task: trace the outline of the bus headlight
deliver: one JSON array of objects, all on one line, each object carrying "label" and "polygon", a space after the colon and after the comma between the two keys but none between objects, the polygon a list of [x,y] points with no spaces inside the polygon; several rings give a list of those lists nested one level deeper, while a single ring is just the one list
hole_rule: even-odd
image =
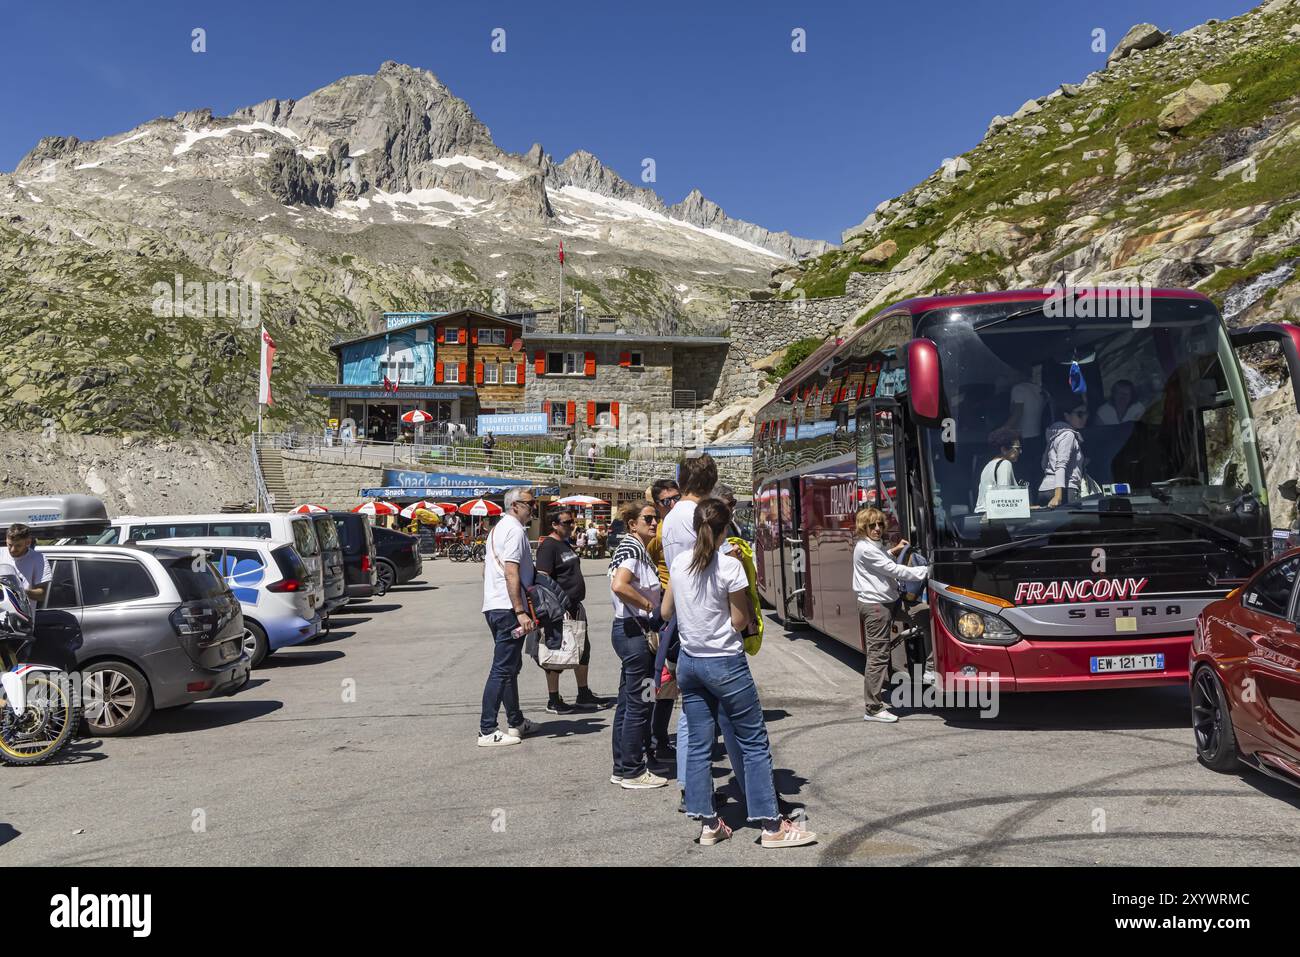
[{"label": "bus headlight", "polygon": [[999,616],[958,603],[941,595],[936,595],[939,601],[939,609],[946,627],[962,641],[979,644],[1011,645],[1021,640],[1021,636],[1012,626]]}]

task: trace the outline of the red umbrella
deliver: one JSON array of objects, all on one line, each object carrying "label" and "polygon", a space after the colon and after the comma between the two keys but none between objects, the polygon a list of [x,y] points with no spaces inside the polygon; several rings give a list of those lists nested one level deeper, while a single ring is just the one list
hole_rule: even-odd
[{"label": "red umbrella", "polygon": [[435,505],[444,510],[444,514],[450,514],[458,511],[459,507],[459,503],[451,502],[436,502]]},{"label": "red umbrella", "polygon": [[410,519],[416,511],[423,509],[442,515],[448,514],[449,511],[456,511],[454,507],[448,509],[437,503],[422,500],[413,504],[402,508],[400,514],[404,517]]},{"label": "red umbrella", "polygon": [[327,512],[329,510],[319,505],[311,504],[301,504],[292,509],[289,514],[298,514],[321,513]]},{"label": "red umbrella", "polygon": [[400,420],[405,423],[418,425],[434,421],[434,417],[430,414],[421,410],[412,410],[402,415]]},{"label": "red umbrella", "polygon": [[400,510],[396,506],[380,501],[368,502],[352,509],[353,512],[371,515],[373,516],[398,514]]},{"label": "red umbrella", "polygon": [[501,515],[503,511],[501,506],[482,498],[466,501],[458,510],[461,514],[475,516],[492,516]]}]

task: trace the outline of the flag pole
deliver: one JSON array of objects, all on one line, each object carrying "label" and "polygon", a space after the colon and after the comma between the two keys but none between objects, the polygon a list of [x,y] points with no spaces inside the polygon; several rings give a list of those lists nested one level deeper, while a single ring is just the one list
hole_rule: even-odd
[{"label": "flag pole", "polygon": [[559,249],[559,303],[557,319],[557,332],[562,332],[563,292],[564,254],[562,241],[561,239]]}]

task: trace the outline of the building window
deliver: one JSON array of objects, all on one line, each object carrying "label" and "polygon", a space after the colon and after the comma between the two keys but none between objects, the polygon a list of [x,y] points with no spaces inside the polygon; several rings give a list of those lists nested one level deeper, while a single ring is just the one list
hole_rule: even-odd
[{"label": "building window", "polygon": [[449,327],[444,327],[444,344],[455,344],[459,342],[459,337],[460,331],[459,327]]},{"label": "building window", "polygon": [[513,363],[505,364],[504,373],[504,384],[518,384],[517,375],[517,366]]},{"label": "building window", "polygon": [[459,363],[455,362],[447,362],[444,367],[444,382],[449,383],[459,383]]},{"label": "building window", "polygon": [[565,402],[552,401],[550,404],[550,423],[553,425],[565,425],[567,422],[567,410]]},{"label": "building window", "polygon": [[643,352],[635,351],[629,352],[629,365],[632,367],[641,367],[644,365],[643,356]]},{"label": "building window", "polygon": [[480,329],[478,332],[478,343],[484,345],[505,345],[505,329]]},{"label": "building window", "polygon": [[548,352],[547,357],[547,374],[582,375],[584,371],[585,355],[580,352]]},{"label": "building window", "polygon": [[600,426],[609,426],[613,425],[612,404],[605,402],[595,402],[594,407],[595,425]]},{"label": "building window", "polygon": [[494,385],[499,383],[499,366],[495,363],[488,363],[484,365],[484,384],[489,385]]}]

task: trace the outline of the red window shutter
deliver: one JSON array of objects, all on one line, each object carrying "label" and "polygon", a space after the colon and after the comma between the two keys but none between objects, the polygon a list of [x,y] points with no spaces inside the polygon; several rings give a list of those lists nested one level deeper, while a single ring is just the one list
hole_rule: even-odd
[{"label": "red window shutter", "polygon": [[475,380],[476,384],[483,384],[484,378],[484,365],[481,361],[475,364]]},{"label": "red window shutter", "polygon": [[549,400],[545,400],[542,404],[543,412],[546,416],[548,426],[550,422],[551,403]]},{"label": "red window shutter", "polygon": [[611,404],[612,425],[617,428],[619,424],[619,403],[615,402]]},{"label": "red window shutter", "polygon": [[517,385],[524,386],[526,379],[526,372],[525,363],[520,362],[517,367]]},{"label": "red window shutter", "polygon": [[468,364],[462,361],[459,365],[459,382],[464,383],[468,382],[467,372],[468,368]]},{"label": "red window shutter", "polygon": [[471,335],[471,341],[474,345],[478,343],[478,330],[474,329]]},{"label": "red window shutter", "polygon": [[566,424],[573,424],[575,420],[576,404],[574,401],[568,401],[566,407]]},{"label": "red window shutter", "polygon": [[545,353],[541,351],[535,351],[534,356],[534,367],[535,375],[539,376],[545,374],[546,364]]},{"label": "red window shutter", "polygon": [[506,327],[505,332],[505,345],[510,346],[515,338],[514,331],[511,327]]},{"label": "red window shutter", "polygon": [[596,421],[596,407],[594,402],[588,402],[586,415],[587,419],[587,425],[590,427],[594,426]]},{"label": "red window shutter", "polygon": [[630,366],[630,352],[620,352],[619,365],[626,368]]},{"label": "red window shutter", "polygon": [[595,352],[587,351],[585,355],[584,376],[595,376]]},{"label": "red window shutter", "polygon": [[465,327],[461,327],[458,331],[458,344],[466,344],[467,340],[467,330]]},{"label": "red window shutter", "polygon": [[437,361],[435,365],[435,381],[440,383],[444,381],[444,363],[441,361]]},{"label": "red window shutter", "polygon": [[440,344],[444,342],[444,329],[440,326],[436,328],[436,342]]}]

